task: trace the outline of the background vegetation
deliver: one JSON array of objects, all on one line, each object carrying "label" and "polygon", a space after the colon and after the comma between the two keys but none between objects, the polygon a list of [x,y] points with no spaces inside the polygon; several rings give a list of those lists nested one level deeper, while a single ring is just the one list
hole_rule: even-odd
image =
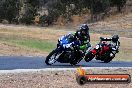
[{"label": "background vegetation", "polygon": [[127,0],[0,0],[0,22],[2,22],[6,20],[8,23],[25,24],[34,24],[34,22],[35,16],[39,16],[40,20],[36,22],[39,24],[45,24],[47,23],[49,25],[55,22],[56,22],[59,17],[63,17],[67,21],[72,21],[71,18],[74,15],[81,15],[87,13],[89,13],[91,16],[91,23],[92,21],[96,21],[98,20],[97,17],[98,15],[103,14],[102,17],[110,15],[110,11],[112,7],[116,7],[118,12],[122,12],[123,6],[124,8]]}]

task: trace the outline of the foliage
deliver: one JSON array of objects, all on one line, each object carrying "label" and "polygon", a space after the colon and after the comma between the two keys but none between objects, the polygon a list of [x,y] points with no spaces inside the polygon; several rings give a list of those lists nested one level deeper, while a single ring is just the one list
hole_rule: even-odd
[{"label": "foliage", "polygon": [[121,9],[125,6],[127,0],[110,0],[110,5],[112,6],[116,6],[119,13],[120,11],[121,13]]},{"label": "foliage", "polygon": [[[112,6],[117,7],[117,11],[120,12],[125,5],[127,0],[43,0],[44,2],[44,4],[41,3],[41,6],[46,7],[48,11],[48,14],[45,19],[44,18],[43,20],[43,15],[41,18],[41,22],[45,22],[45,20],[46,19],[47,23],[48,21],[48,25],[53,23],[53,22],[57,21],[58,17],[62,16],[63,17],[68,21],[72,21],[70,20],[73,15],[80,15],[86,12],[90,11],[91,17],[95,15],[97,16],[98,15],[102,13],[107,14],[108,14]],[[21,23],[28,24],[32,24],[35,16],[36,16],[40,5],[40,0],[0,0],[0,21],[5,20],[9,21],[11,23],[17,18],[21,19],[18,21]],[[21,8],[22,6],[24,8],[24,12],[21,16],[20,11],[22,10]],[[22,2],[24,3],[21,3]]]},{"label": "foliage", "polygon": [[9,21],[11,24],[12,21],[17,15],[18,10],[17,5],[17,0],[0,0],[0,18],[1,20],[5,19]]},{"label": "foliage", "polygon": [[28,24],[32,24],[35,16],[37,13],[37,9],[39,4],[39,0],[26,0],[28,1],[24,4],[28,5],[25,7],[25,12],[20,19],[20,22],[23,23]]}]

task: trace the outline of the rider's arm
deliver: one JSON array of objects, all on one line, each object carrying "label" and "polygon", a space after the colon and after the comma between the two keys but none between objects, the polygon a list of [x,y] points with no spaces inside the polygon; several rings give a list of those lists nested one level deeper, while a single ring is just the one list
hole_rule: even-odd
[{"label": "rider's arm", "polygon": [[74,36],[75,41],[77,38],[77,33],[75,31],[73,34]]},{"label": "rider's arm", "polygon": [[79,41],[80,45],[79,43],[79,49],[82,50],[86,49],[90,40],[90,35],[86,36],[85,35],[84,41],[82,41],[78,40],[78,32],[76,32],[75,31],[74,36],[77,41]]},{"label": "rider's arm", "polygon": [[86,36],[86,38],[80,46],[80,49],[83,50],[87,48],[89,41],[87,38]]}]

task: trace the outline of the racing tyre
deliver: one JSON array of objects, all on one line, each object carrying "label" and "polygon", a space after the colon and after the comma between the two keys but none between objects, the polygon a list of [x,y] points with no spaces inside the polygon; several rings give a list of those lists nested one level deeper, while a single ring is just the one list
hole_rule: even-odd
[{"label": "racing tyre", "polygon": [[53,50],[46,58],[45,62],[47,65],[51,65],[53,64],[58,60],[56,58],[57,54],[56,50]]},{"label": "racing tyre", "polygon": [[73,66],[74,66],[79,63],[77,61],[73,61],[69,63]]},{"label": "racing tyre", "polygon": [[88,52],[84,58],[85,61],[87,62],[91,61],[95,56],[91,53],[93,52],[89,52],[89,54]]},{"label": "racing tyre", "polygon": [[110,59],[106,59],[105,58],[104,63],[108,63],[114,58],[108,58]]},{"label": "racing tyre", "polygon": [[110,63],[108,62],[112,61],[112,59],[116,56],[113,54],[114,55],[110,57],[110,56],[105,59],[104,58],[104,63]]}]

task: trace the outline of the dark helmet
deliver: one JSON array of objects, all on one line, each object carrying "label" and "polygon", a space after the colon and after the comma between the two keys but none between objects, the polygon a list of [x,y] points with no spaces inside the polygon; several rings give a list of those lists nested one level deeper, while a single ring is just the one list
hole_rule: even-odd
[{"label": "dark helmet", "polygon": [[113,35],[112,40],[113,42],[117,42],[119,38],[119,36],[117,35]]},{"label": "dark helmet", "polygon": [[89,30],[89,28],[87,24],[82,24],[80,27],[80,32],[83,34],[87,34],[87,33]]}]

